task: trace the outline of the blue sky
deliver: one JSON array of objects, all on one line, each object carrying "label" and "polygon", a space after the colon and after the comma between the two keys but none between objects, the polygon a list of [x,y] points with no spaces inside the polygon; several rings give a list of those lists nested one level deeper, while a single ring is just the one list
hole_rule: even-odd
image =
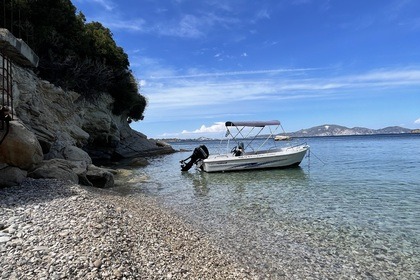
[{"label": "blue sky", "polygon": [[152,138],[194,138],[202,136],[220,137],[224,130],[222,123],[228,120],[280,120],[285,130],[289,132],[324,124],[336,124],[351,127],[359,126],[377,129],[393,125],[420,129],[420,0],[263,0],[259,1],[243,0],[72,0],[73,4],[86,16],[87,21],[98,21],[111,30],[117,43],[129,56],[130,66],[140,85],[140,91],[148,100],[144,120],[130,126]]}]

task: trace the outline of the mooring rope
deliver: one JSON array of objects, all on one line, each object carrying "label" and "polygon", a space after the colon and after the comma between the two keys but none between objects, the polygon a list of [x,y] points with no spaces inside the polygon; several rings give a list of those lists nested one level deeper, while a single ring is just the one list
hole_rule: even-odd
[{"label": "mooring rope", "polygon": [[319,158],[309,147],[309,152],[307,157],[311,158],[310,157],[311,153],[316,158],[322,163],[324,164],[322,165],[326,165],[326,163]]}]

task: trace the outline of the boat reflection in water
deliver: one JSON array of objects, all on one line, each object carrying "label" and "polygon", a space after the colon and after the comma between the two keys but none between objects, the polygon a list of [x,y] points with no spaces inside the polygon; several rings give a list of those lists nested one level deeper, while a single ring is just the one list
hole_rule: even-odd
[{"label": "boat reflection in water", "polygon": [[182,176],[194,189],[194,195],[200,197],[200,196],[215,195],[219,192],[223,193],[224,196],[243,194],[253,191],[257,188],[261,188],[260,193],[267,191],[269,193],[271,188],[290,188],[291,186],[300,187],[307,186],[307,183],[309,175],[300,167],[294,167],[296,168],[269,170],[255,170],[251,172],[247,171],[222,173],[216,173],[196,172],[192,173],[188,172],[182,172]]}]

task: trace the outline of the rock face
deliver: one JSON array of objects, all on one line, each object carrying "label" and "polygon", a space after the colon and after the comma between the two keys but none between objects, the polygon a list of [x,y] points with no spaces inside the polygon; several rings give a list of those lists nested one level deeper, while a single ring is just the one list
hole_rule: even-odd
[{"label": "rock face", "polygon": [[[112,107],[113,99],[109,94],[103,93],[93,100],[88,101],[75,92],[71,91],[66,91],[46,81],[40,79],[29,69],[13,66],[13,89],[15,118],[4,141],[0,146],[0,162],[10,166],[29,171],[29,176],[35,178],[58,178],[70,180],[74,182],[81,181],[88,185],[98,185],[102,187],[113,185],[113,174],[105,171],[101,171],[92,167],[92,162],[117,161],[124,159],[163,154],[174,152],[172,147],[150,140],[144,135],[131,129],[127,121],[127,115],[123,114],[119,116],[112,114]],[[6,133],[4,129],[0,134],[0,138]],[[89,181],[89,175],[94,182]],[[60,161],[49,162],[56,159]]]},{"label": "rock face", "polygon": [[83,99],[78,93],[64,90],[38,78],[31,71],[17,67],[13,74],[16,81],[14,93],[16,102],[15,111],[20,120],[33,130],[41,145],[45,154],[50,158],[56,158],[66,146],[76,146],[87,151],[93,160],[101,159],[116,160],[129,157],[170,153],[174,150],[169,146],[160,146],[154,141],[149,139],[144,135],[131,129],[126,121],[128,116],[123,114],[119,116],[112,114],[112,108],[113,98],[105,92],[90,102]]}]

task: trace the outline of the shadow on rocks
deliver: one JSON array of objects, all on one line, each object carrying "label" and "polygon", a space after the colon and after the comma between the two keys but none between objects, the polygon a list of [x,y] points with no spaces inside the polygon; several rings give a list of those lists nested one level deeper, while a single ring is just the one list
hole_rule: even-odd
[{"label": "shadow on rocks", "polygon": [[38,179],[26,178],[20,186],[16,186],[3,188],[0,188],[0,207],[9,207],[13,206],[22,207],[29,204],[35,204],[44,203],[59,198],[65,198],[77,195],[78,193],[76,189],[71,187],[74,183],[52,179]]}]

